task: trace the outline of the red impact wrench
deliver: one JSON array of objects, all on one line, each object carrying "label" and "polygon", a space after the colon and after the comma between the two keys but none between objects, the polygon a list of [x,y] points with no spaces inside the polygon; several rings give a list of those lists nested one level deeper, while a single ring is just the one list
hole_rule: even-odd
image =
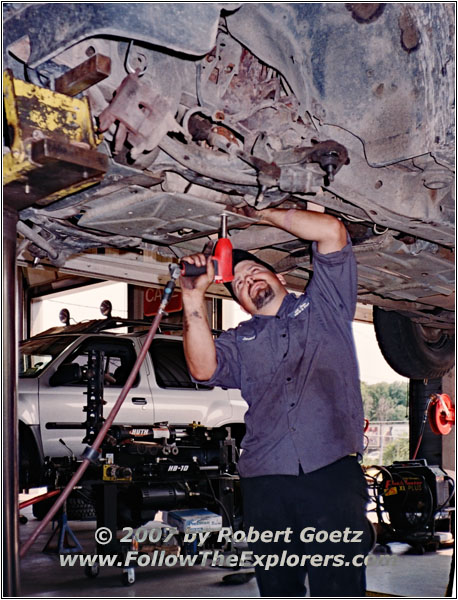
[{"label": "red impact wrench", "polygon": [[[227,236],[227,215],[222,215],[221,220],[221,227],[220,236],[213,250],[212,260],[214,265],[215,273],[214,281],[217,283],[225,283],[233,281],[232,256],[232,245]],[[207,270],[206,266],[200,267],[182,260],[179,264],[181,271],[181,275],[187,277],[195,277],[204,274]]]}]

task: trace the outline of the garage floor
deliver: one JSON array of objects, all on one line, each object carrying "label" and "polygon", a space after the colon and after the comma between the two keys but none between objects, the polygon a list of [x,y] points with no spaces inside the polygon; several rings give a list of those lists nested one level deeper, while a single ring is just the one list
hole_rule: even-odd
[{"label": "garage floor", "polygon": [[[146,567],[136,569],[136,583],[127,587],[121,583],[121,569],[114,567],[102,567],[97,578],[91,579],[84,576],[84,568],[80,566],[61,566],[57,554],[44,554],[42,550],[51,533],[51,525],[49,530],[41,535],[21,563],[21,596],[26,597],[52,597],[59,598],[82,597],[158,597],[229,597],[258,597],[257,585],[254,579],[239,585],[225,585],[222,578],[229,574],[249,572],[249,569],[235,572],[224,568],[195,566],[189,567]],[[389,595],[419,597],[444,597],[452,559],[452,549],[442,549],[435,553],[428,553],[420,556],[416,555],[374,556],[368,568],[368,595]],[[94,551],[95,522],[72,522],[69,523],[84,550],[89,553]],[[31,514],[32,509],[28,508],[21,512],[29,519],[27,523],[20,525],[20,537],[22,541],[27,539],[39,523]]]}]

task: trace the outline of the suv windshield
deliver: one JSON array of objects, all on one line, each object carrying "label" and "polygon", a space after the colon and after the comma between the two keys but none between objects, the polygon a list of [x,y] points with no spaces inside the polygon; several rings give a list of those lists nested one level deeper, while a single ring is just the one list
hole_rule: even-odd
[{"label": "suv windshield", "polygon": [[20,348],[19,377],[36,377],[67,347],[75,340],[75,336],[47,336],[42,338],[34,338],[21,343]]}]

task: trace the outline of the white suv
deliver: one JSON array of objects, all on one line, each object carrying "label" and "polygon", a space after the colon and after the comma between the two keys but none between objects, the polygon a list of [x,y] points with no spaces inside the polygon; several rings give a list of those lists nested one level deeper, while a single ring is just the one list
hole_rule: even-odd
[{"label": "white suv", "polygon": [[[21,360],[18,403],[20,444],[20,481],[22,489],[45,484],[45,458],[57,459],[73,455],[79,458],[85,446],[82,441],[85,436],[87,377],[88,352],[92,349],[103,351],[104,393],[103,413],[105,417],[117,399],[146,338],[146,330],[125,334],[109,332],[109,328],[139,324],[119,319],[107,319],[63,327],[53,328],[20,344]],[[238,391],[193,384],[186,367],[181,338],[160,333],[153,341],[137,378],[117,416],[115,424],[143,427],[164,421],[172,426],[187,425],[194,422],[209,428],[230,428],[231,435],[239,444],[244,432],[243,417],[247,406]]]}]

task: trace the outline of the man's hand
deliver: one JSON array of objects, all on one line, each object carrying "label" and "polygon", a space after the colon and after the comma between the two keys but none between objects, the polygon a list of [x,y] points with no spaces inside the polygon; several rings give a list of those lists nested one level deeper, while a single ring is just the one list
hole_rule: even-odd
[{"label": "man's hand", "polygon": [[206,244],[202,252],[182,258],[181,261],[194,265],[197,267],[207,267],[207,272],[199,276],[181,276],[180,281],[183,293],[196,291],[204,294],[213,281],[215,275],[213,262],[211,259],[214,247],[214,243],[213,240],[209,240]]},{"label": "man's hand", "polygon": [[259,221],[262,215],[262,210],[258,210],[249,204],[245,204],[240,206],[234,207],[230,207],[231,212]]},{"label": "man's hand", "polygon": [[181,259],[182,262],[186,262],[194,265],[198,267],[207,267],[207,272],[199,276],[185,276],[181,275],[180,280],[183,294],[197,292],[204,294],[213,281],[214,279],[214,267],[211,255],[207,256],[203,253],[200,253],[188,256]]}]

